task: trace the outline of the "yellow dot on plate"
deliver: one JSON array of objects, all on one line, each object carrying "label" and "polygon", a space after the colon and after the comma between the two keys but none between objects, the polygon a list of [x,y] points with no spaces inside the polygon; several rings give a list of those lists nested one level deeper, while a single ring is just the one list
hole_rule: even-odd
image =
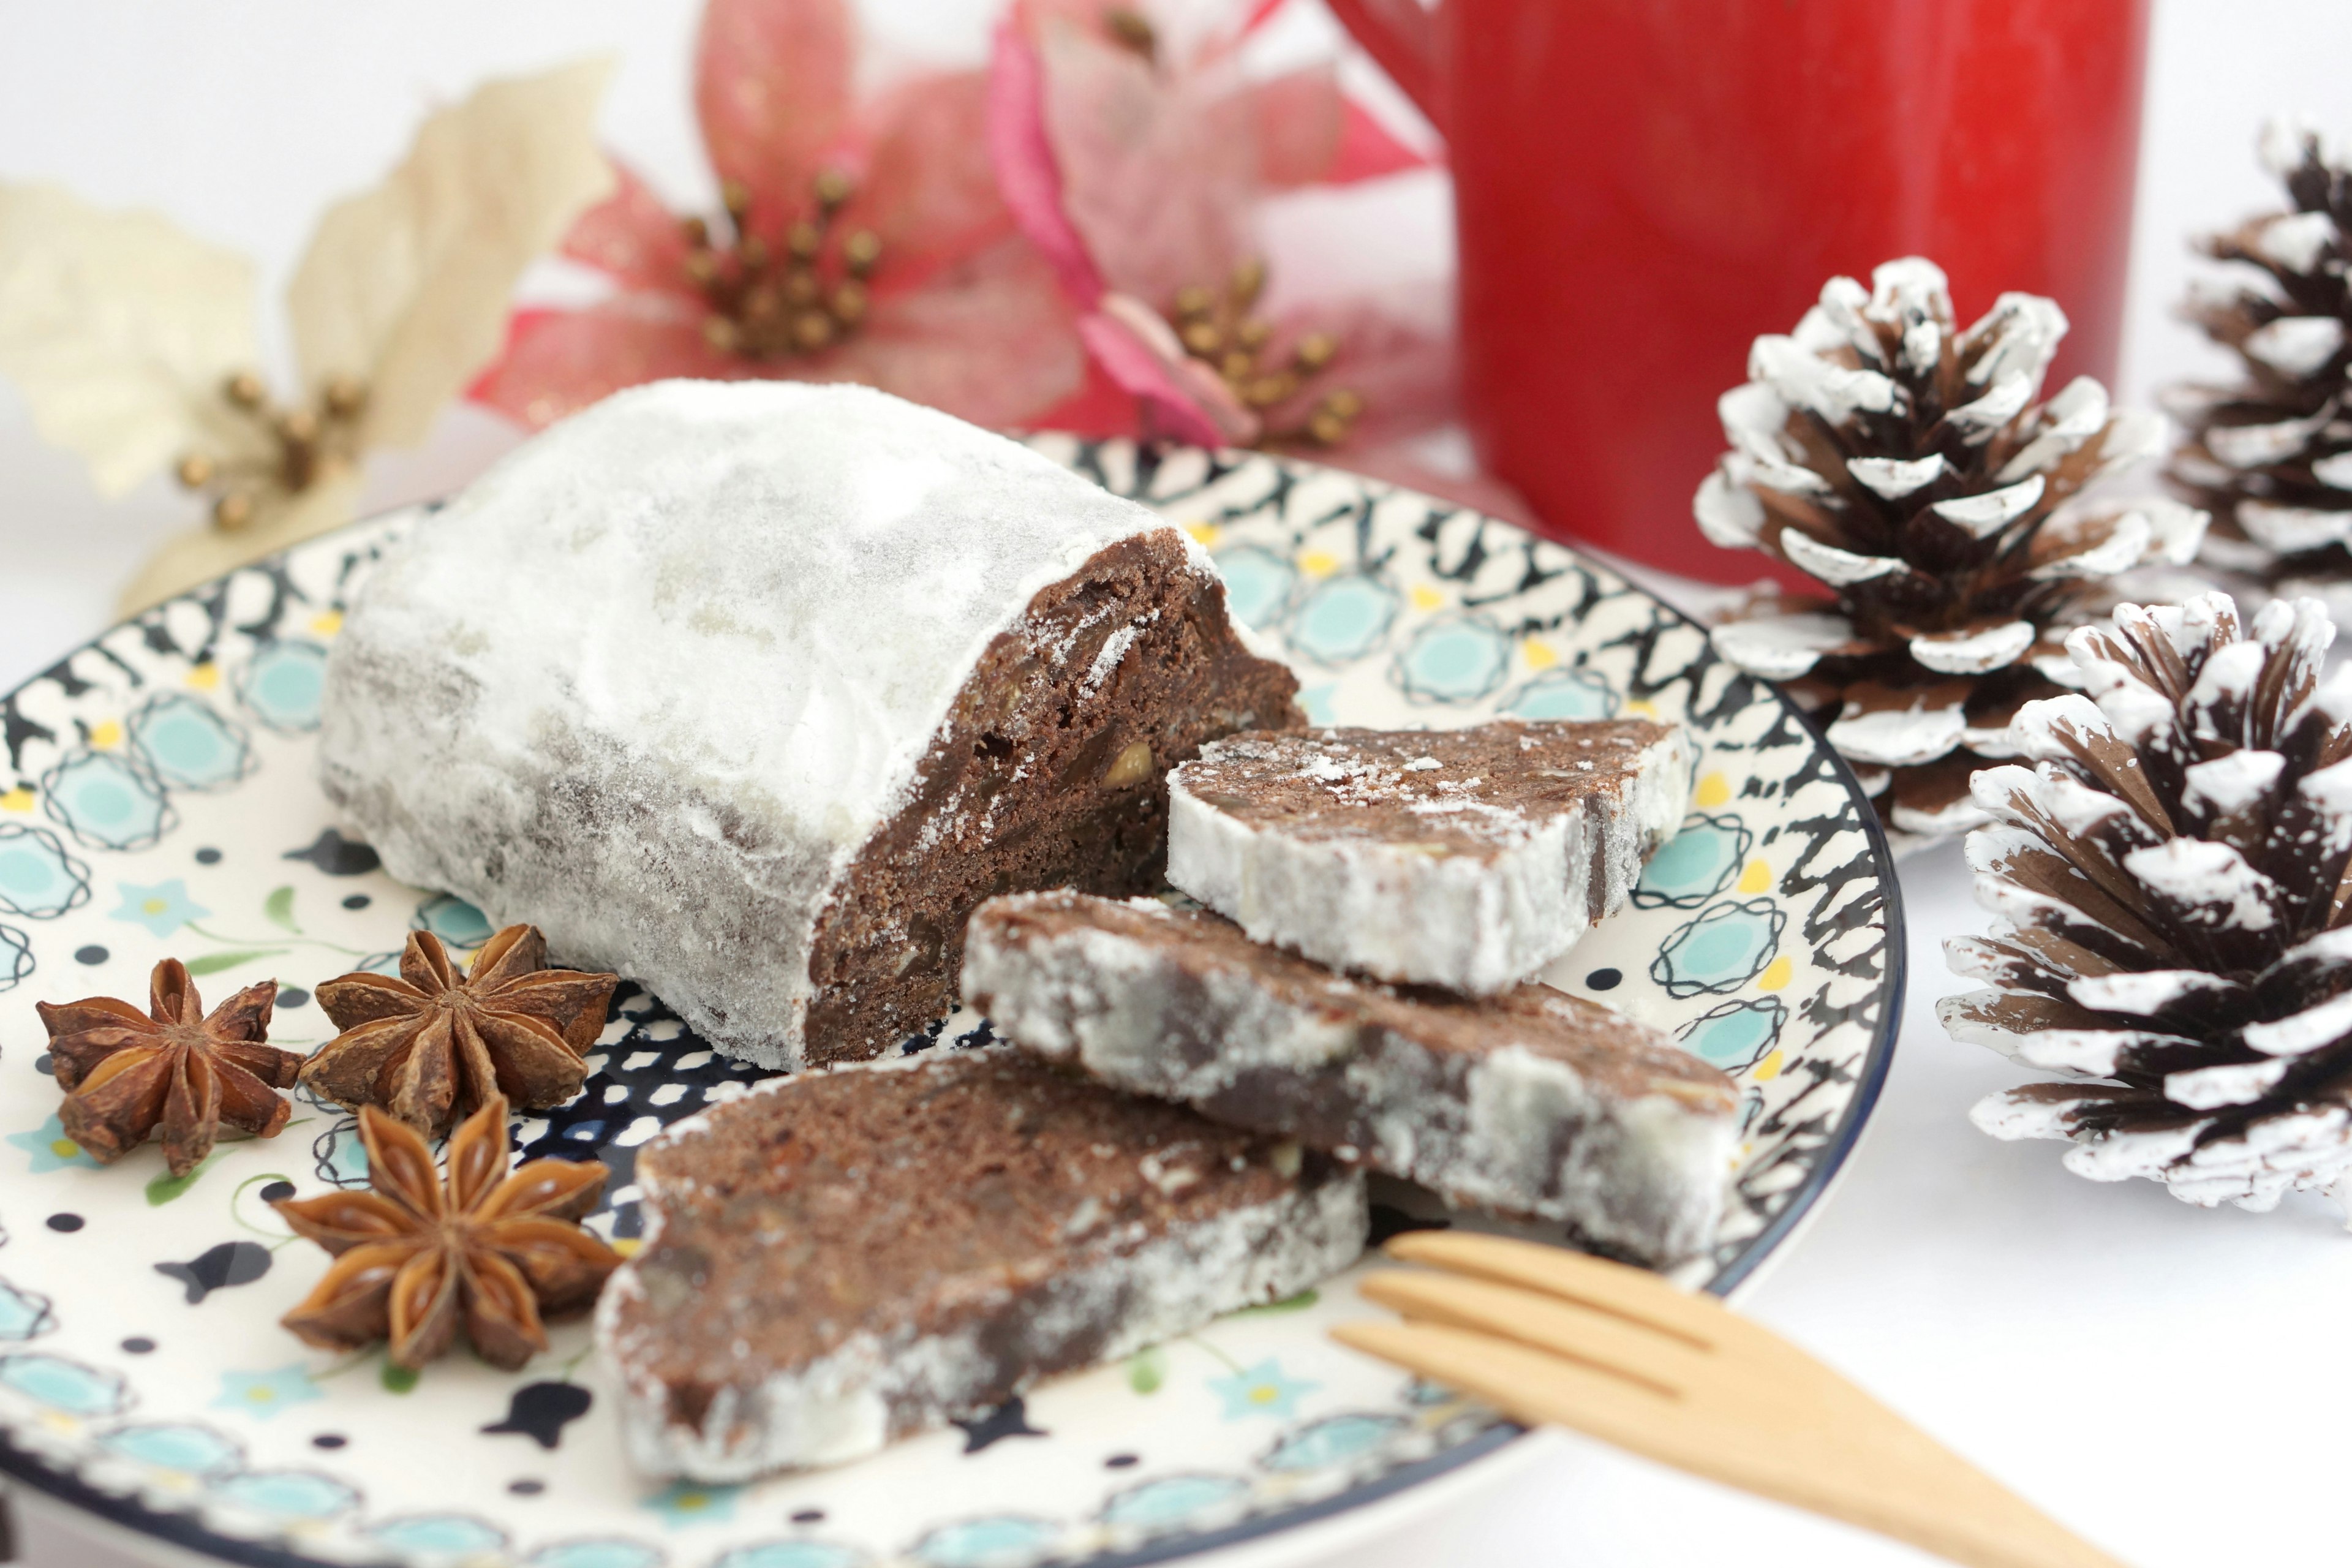
[{"label": "yellow dot on plate", "polygon": [[1530,637],[1521,643],[1520,651],[1527,665],[1532,669],[1541,670],[1558,663],[1559,655],[1548,643]]},{"label": "yellow dot on plate", "polygon": [[160,898],[151,898],[143,901],[142,907],[143,911],[150,914],[162,914],[169,908],[167,901]]},{"label": "yellow dot on plate", "polygon": [[1272,1403],[1279,1397],[1279,1391],[1269,1385],[1258,1385],[1250,1389],[1248,1397],[1255,1403],[1263,1404]]},{"label": "yellow dot on plate", "polygon": [[643,1244],[640,1237],[620,1237],[613,1240],[610,1245],[614,1253],[625,1258],[634,1258],[641,1249]]},{"label": "yellow dot on plate", "polygon": [[1750,861],[1744,870],[1738,884],[1738,890],[1748,895],[1768,891],[1773,882],[1769,866],[1765,860],[1759,858]]},{"label": "yellow dot on plate", "polygon": [[247,1396],[251,1403],[265,1404],[272,1402],[276,1396],[274,1389],[263,1386],[255,1386],[247,1389]]},{"label": "yellow dot on plate", "polygon": [[1706,809],[1723,805],[1730,799],[1730,788],[1727,781],[1720,772],[1706,773],[1697,781],[1692,798],[1695,805]]},{"label": "yellow dot on plate", "polygon": [[56,1157],[61,1159],[70,1159],[82,1153],[79,1145],[70,1139],[60,1138],[53,1141],[49,1146],[50,1152]]},{"label": "yellow dot on plate", "polygon": [[1659,718],[1659,711],[1654,703],[1646,700],[1635,700],[1626,703],[1623,710],[1628,716],[1654,721]]},{"label": "yellow dot on plate", "polygon": [[200,689],[212,689],[219,684],[219,668],[214,663],[207,661],[193,667],[186,676],[187,686]]},{"label": "yellow dot on plate", "polygon": [[0,795],[0,808],[14,812],[28,812],[34,807],[35,796],[32,788],[20,786]]},{"label": "yellow dot on plate", "polygon": [[89,742],[94,749],[110,749],[121,743],[122,737],[121,726],[116,721],[108,720],[93,727],[89,732]]},{"label": "yellow dot on plate", "polygon": [[1203,548],[1213,549],[1222,537],[1222,530],[1214,524],[1196,521],[1185,525],[1186,531]]},{"label": "yellow dot on plate", "polygon": [[1783,1068],[1783,1053],[1777,1047],[1755,1065],[1750,1076],[1755,1082],[1767,1082],[1778,1077]]},{"label": "yellow dot on plate", "polygon": [[1446,602],[1445,595],[1437,589],[1427,584],[1415,584],[1411,591],[1411,600],[1416,609],[1426,612],[1434,611],[1443,607]]},{"label": "yellow dot on plate", "polygon": [[1785,988],[1792,978],[1793,966],[1790,959],[1785,955],[1774,960],[1766,969],[1757,982],[1759,989],[1769,992]]},{"label": "yellow dot on plate", "polygon": [[1311,550],[1299,554],[1297,563],[1302,572],[1310,576],[1318,577],[1328,576],[1337,570],[1339,563],[1337,558],[1326,551]]},{"label": "yellow dot on plate", "polygon": [[672,1501],[673,1508],[679,1511],[695,1511],[708,1507],[710,1500],[707,1493],[696,1491],[679,1493]]},{"label": "yellow dot on plate", "polygon": [[315,616],[310,622],[310,629],[319,636],[332,637],[340,631],[344,617],[340,611],[328,610]]}]

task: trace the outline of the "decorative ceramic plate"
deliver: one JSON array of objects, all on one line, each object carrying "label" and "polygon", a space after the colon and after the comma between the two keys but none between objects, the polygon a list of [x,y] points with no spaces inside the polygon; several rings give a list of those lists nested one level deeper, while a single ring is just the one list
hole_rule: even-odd
[{"label": "decorative ceramic plate", "polygon": [[[1369,1312],[1346,1277],[1280,1305],[1251,1310],[855,1465],[738,1487],[650,1486],[626,1469],[585,1325],[560,1326],[550,1352],[511,1375],[459,1354],[411,1375],[373,1352],[341,1357],[308,1350],[276,1323],[327,1267],[323,1252],[289,1237],[267,1200],[364,1180],[352,1119],[308,1100],[276,1140],[226,1142],[190,1176],[169,1180],[152,1146],[102,1169],[62,1134],[35,998],[144,997],[151,966],[179,955],[214,1000],[261,977],[278,977],[278,1043],[302,1049],[332,1033],[309,991],[339,972],[389,966],[412,927],[467,949],[488,934],[470,905],[393,883],[366,847],[340,836],[311,776],[322,668],[347,600],[414,512],[363,522],[144,613],[0,700],[0,1467],[16,1479],[156,1536],[246,1564],[390,1561],[444,1568],[1020,1568],[1041,1563],[1144,1563],[1293,1526],[1426,1479],[1510,1443],[1518,1427],[1328,1342],[1331,1322]],[[1900,928],[1886,847],[1850,775],[1772,691],[1714,659],[1703,633],[1672,610],[1567,551],[1456,507],[1296,461],[1044,440],[1045,450],[1191,529],[1222,565],[1236,615],[1287,649],[1316,721],[1451,727],[1501,713],[1549,718],[1636,714],[1688,721],[1704,745],[1690,817],[1651,865],[1630,910],[1592,931],[1549,978],[1666,1029],[1744,1085],[1745,1129],[1726,1221],[1693,1282],[1727,1291],[1785,1238],[1852,1145],[1886,1069],[1900,999]],[[603,1159],[613,1173],[596,1225],[625,1249],[638,1231],[632,1160],[648,1136],[760,1076],[709,1051],[651,994],[623,985],[577,1100],[517,1126],[524,1153]],[[1399,1189],[1375,1213],[1387,1229],[1447,1221]],[[961,1016],[906,1047],[952,1049],[979,1020]]]}]

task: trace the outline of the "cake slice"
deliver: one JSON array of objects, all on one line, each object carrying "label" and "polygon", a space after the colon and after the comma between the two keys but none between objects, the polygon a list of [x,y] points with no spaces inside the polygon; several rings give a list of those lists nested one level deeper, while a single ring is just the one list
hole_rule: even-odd
[{"label": "cake slice", "polygon": [[1645,721],[1547,721],[1500,720],[1470,729],[1427,731],[1326,730],[1307,733],[1239,735],[1213,744],[1171,773],[1168,880],[1237,922],[1250,935],[1330,965],[1387,980],[1490,995],[1528,978],[1569,948],[1589,924],[1624,905],[1648,857],[1676,829],[1687,807],[1693,752],[1683,730]]},{"label": "cake slice", "polygon": [[1356,981],[1249,940],[1235,924],[1206,911],[1057,891],[992,899],[972,917],[962,983],[967,999],[1023,1049],[1119,1089],[1185,1101],[1217,1122],[1277,1136],[1424,1184],[1458,1205],[1562,1222],[1589,1247],[1663,1266],[1695,1255],[1711,1243],[1733,1157],[1739,1095],[1728,1079],[1654,1030],[1580,998],[1532,984],[1486,1000]]},{"label": "cake slice", "polygon": [[780,1079],[675,1127],[643,1148],[635,1167],[649,1223],[644,1247],[608,1285],[598,1306],[597,1340],[619,1373],[624,1435],[633,1461],[649,1473],[730,1483],[781,1468],[835,1462],[874,1451],[892,1437],[998,1405],[1039,1377],[1125,1354],[1245,1306],[1283,1299],[1349,1265],[1363,1247],[1368,1216],[1361,1176],[1293,1143],[1212,1124],[1182,1107],[1122,1096],[1002,1048],[925,1056]]},{"label": "cake slice", "polygon": [[951,1008],[964,919],[990,893],[1065,884],[1109,892],[1158,888],[1166,833],[1164,771],[1215,735],[1297,721],[1290,672],[1251,653],[1230,623],[1214,566],[1184,532],[1012,441],[866,388],[774,382],[663,382],[619,394],[538,436],[395,544],[358,591],[328,662],[320,758],[323,788],[398,879],[469,899],[497,925],[536,923],[558,961],[642,981],[714,1046],[771,1068],[873,1057]]}]

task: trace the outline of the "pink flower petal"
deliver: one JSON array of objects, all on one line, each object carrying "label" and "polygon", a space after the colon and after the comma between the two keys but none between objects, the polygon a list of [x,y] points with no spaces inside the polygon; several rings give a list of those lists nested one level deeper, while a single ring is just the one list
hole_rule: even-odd
[{"label": "pink flower petal", "polygon": [[974,423],[1000,428],[1024,425],[1068,396],[1081,385],[1085,357],[1052,270],[1032,245],[1012,236],[938,274],[924,288],[877,297],[864,329],[840,348],[810,362],[791,362],[791,374],[813,380],[859,382],[953,414]]},{"label": "pink flower petal", "polygon": [[1222,282],[1243,255],[1257,157],[1251,115],[1213,110],[1232,84],[1218,72],[1157,73],[1139,56],[1065,25],[1048,25],[1037,53],[1045,74],[1045,123],[1063,187],[1063,208],[1109,286],[1163,309],[1186,284]]},{"label": "pink flower petal", "polygon": [[688,250],[679,220],[634,171],[617,159],[610,159],[616,182],[611,196],[580,215],[562,244],[562,254],[605,272],[627,288],[650,288],[689,293],[682,268]]},{"label": "pink flower petal", "polygon": [[695,101],[711,165],[721,179],[740,182],[760,204],[778,210],[761,216],[764,228],[806,205],[809,184],[849,127],[856,47],[853,19],[845,0],[707,0],[697,43]]},{"label": "pink flower petal", "polygon": [[999,190],[989,145],[991,81],[983,71],[930,74],[899,84],[866,118],[875,128],[866,168],[856,193],[837,219],[842,232],[868,227],[882,240],[884,277],[914,278],[1000,239],[1012,229],[1012,220]]},{"label": "pink flower petal", "polygon": [[1079,336],[1113,380],[1144,402],[1155,428],[1150,433],[1212,447],[1251,444],[1260,435],[1260,420],[1239,402],[1212,369],[1186,354],[1168,323],[1138,300],[1115,292],[1105,295],[1098,310],[1079,320]]},{"label": "pink flower petal", "polygon": [[472,399],[537,429],[628,385],[676,376],[732,379],[747,374],[740,362],[713,353],[701,338],[698,316],[660,296],[623,295],[583,311],[521,312],[511,324],[509,348],[469,390]]},{"label": "pink flower petal", "polygon": [[1064,209],[1062,175],[1047,135],[1044,113],[1044,81],[1041,61],[1030,44],[1008,22],[1000,24],[993,37],[987,108],[987,142],[998,186],[1019,227],[1050,263],[1073,303],[1090,307],[1103,291],[1103,281],[1087,247]]},{"label": "pink flower petal", "polygon": [[1298,339],[1314,331],[1328,333],[1339,342],[1338,353],[1327,369],[1311,380],[1297,397],[1267,412],[1268,424],[1280,430],[1301,424],[1323,394],[1343,387],[1360,396],[1365,409],[1353,426],[1349,445],[1378,446],[1423,432],[1458,417],[1454,344],[1450,338],[1433,335],[1364,300],[1287,313],[1278,323],[1263,363],[1281,363]]},{"label": "pink flower petal", "polygon": [[1253,115],[1255,123],[1249,128],[1258,146],[1257,176],[1267,187],[1286,188],[1326,181],[1341,147],[1345,109],[1334,68],[1327,63],[1301,68],[1253,85],[1233,98],[1232,111]]},{"label": "pink flower petal", "polygon": [[1396,139],[1378,119],[1352,100],[1343,100],[1340,142],[1330,168],[1320,177],[1329,184],[1349,184],[1430,166],[1433,160]]}]

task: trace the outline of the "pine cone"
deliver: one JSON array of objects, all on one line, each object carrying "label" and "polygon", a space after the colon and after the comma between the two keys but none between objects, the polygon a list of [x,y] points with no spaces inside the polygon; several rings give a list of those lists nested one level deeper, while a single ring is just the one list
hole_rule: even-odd
[{"label": "pine cone", "polygon": [[2027,705],[2011,737],[2034,767],[1996,766],[1975,776],[1975,797],[1998,823],[1968,837],[1979,899],[2000,917],[1990,936],[1947,942],[1951,969],[1992,984],[1937,1005],[1948,1031],[2075,1081],[2037,1082],[1987,1098],[1972,1112],[1978,1126],[2000,1138],[2068,1138],[2067,1169],[2095,1180],[2157,1179],[2185,1202],[2270,1209],[2288,1189],[2329,1187],[2352,1163],[2352,921],[2344,871],[2352,857],[2352,666],[2318,680],[2333,628],[2317,600],[2273,601],[2256,616],[2248,639],[2228,596],[2210,593],[2178,607],[2118,609],[2114,630],[2080,628],[2066,642],[2089,691]]},{"label": "pine cone", "polygon": [[1698,490],[1694,508],[1702,531],[1718,545],[1756,547],[1824,582],[1832,597],[1754,599],[1712,633],[1717,651],[1732,665],[1785,686],[1857,771],[1892,828],[1925,838],[1949,836],[1985,820],[1969,798],[1968,777],[1988,759],[2011,755],[2002,738],[2021,704],[2059,693],[2050,669],[2066,670],[2058,639],[2105,578],[2149,562],[2187,563],[2203,525],[2196,510],[2168,500],[2101,506],[2074,499],[2093,478],[2153,454],[2159,432],[2153,416],[2115,413],[2097,382],[2080,377],[2046,403],[2033,402],[2067,322],[2053,300],[2011,292],[1967,331],[1956,331],[1945,277],[1931,262],[1913,258],[1878,267],[1872,289],[1835,277],[1791,336],[1760,336],[1750,350],[1748,383],[1725,395],[1718,406],[1731,450]]},{"label": "pine cone", "polygon": [[2167,467],[2175,487],[2215,519],[2200,552],[2205,564],[2283,595],[2315,594],[2339,617],[2352,614],[2352,411],[2346,407],[2347,371],[2352,368],[2352,289],[2347,289],[2347,227],[2352,227],[2352,170],[2328,160],[2316,135],[2273,126],[2263,139],[2263,161],[2285,185],[2294,210],[2267,215],[2201,241],[2201,249],[2220,260],[2250,265],[2266,277],[2261,286],[2193,292],[2182,313],[2242,359],[2242,376],[2233,386],[2178,386],[2165,403],[2189,434]]}]

